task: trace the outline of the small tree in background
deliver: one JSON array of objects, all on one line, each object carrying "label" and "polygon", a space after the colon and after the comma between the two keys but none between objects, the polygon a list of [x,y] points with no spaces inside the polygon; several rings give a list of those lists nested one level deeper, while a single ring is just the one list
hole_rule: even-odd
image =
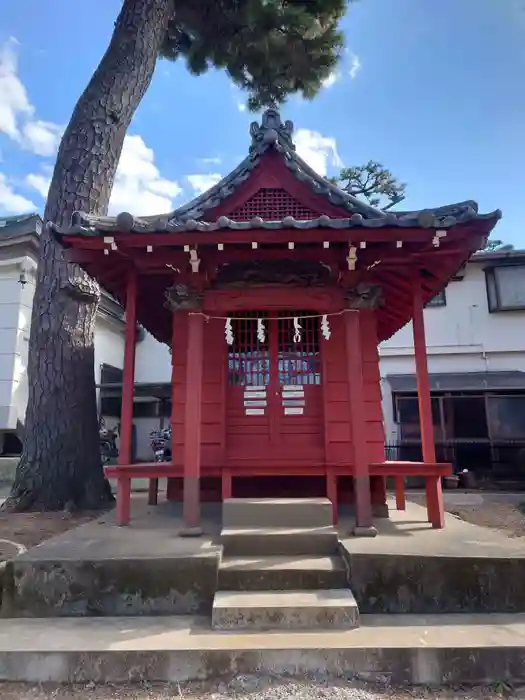
[{"label": "small tree in background", "polygon": [[489,239],[486,244],[481,250],[484,252],[503,252],[513,250],[514,246],[511,244],[506,244],[502,241],[498,239]]},{"label": "small tree in background", "polygon": [[[365,164],[342,169],[337,177],[329,178],[329,180],[348,193],[354,196],[363,198],[372,206],[387,210],[403,201],[405,197],[406,185],[399,182],[391,172],[381,164],[375,161],[369,161]],[[513,244],[506,244],[500,239],[489,239],[481,251],[486,252],[506,252],[514,249]]]},{"label": "small tree in background", "polygon": [[338,177],[332,178],[332,182],[351,195],[364,198],[372,206],[387,210],[405,199],[405,184],[400,183],[389,170],[376,161],[369,161],[365,164],[342,169]]}]

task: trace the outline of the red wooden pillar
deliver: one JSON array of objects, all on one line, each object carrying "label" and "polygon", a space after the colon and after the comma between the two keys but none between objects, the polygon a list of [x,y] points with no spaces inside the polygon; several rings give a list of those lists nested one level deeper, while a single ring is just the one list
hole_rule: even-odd
[{"label": "red wooden pillar", "polygon": [[[413,286],[413,331],[418,394],[418,400],[423,459],[424,463],[435,463],[436,461],[429,377],[427,358],[421,280],[419,275]],[[426,494],[428,518],[434,528],[444,528],[444,511],[441,481],[440,476],[428,476],[426,480]]]},{"label": "red wooden pillar", "polygon": [[203,338],[204,318],[201,314],[188,312],[188,338],[187,345],[184,434],[184,466],[183,511],[184,527],[180,534],[184,536],[198,536],[202,534],[200,509],[200,476],[201,442],[202,389],[203,369]]},{"label": "red wooden pillar", "polygon": [[378,534],[373,527],[369,470],[368,448],[366,437],[366,422],[363,408],[365,399],[363,369],[363,360],[361,348],[360,311],[350,311],[344,314],[346,337],[346,347],[348,367],[348,376],[349,398],[354,458],[354,479],[356,522],[354,534],[368,536]]},{"label": "red wooden pillar", "polygon": [[[175,464],[175,444],[179,437],[177,431],[181,429],[176,427],[176,416],[175,414],[180,397],[177,391],[177,386],[175,372],[175,364],[177,343],[182,353],[184,349],[181,345],[180,329],[182,325],[178,322],[183,312],[179,311],[173,311],[172,316],[171,360],[171,400],[172,404],[170,421],[172,438],[172,443],[171,447],[172,453],[171,464]],[[166,497],[168,501],[175,500],[180,500],[180,489],[181,485],[179,477],[168,477],[167,484]]]},{"label": "red wooden pillar", "polygon": [[[125,319],[125,341],[122,394],[119,453],[117,462],[121,465],[131,465],[132,451],[133,412],[136,330],[137,316],[136,312],[137,300],[137,272],[135,268],[130,268],[128,274],[126,292]],[[131,478],[117,477],[117,521],[119,525],[125,525],[130,522]]]}]

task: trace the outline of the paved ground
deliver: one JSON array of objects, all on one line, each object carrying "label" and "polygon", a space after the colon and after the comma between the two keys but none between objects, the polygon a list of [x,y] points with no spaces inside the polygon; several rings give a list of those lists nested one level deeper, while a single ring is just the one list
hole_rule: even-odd
[{"label": "paved ground", "polygon": [[447,512],[444,530],[434,530],[426,520],[426,509],[407,500],[407,509],[403,512],[395,510],[394,504],[390,502],[390,519],[376,519],[375,524],[378,530],[378,537],[370,538],[342,537],[345,546],[349,552],[384,554],[424,554],[438,556],[453,556],[464,557],[467,552],[469,557],[525,557],[525,538],[509,538],[502,532],[465,522]]},{"label": "paved ground", "polygon": [[186,615],[173,617],[69,618],[4,619],[0,627],[0,654],[7,652],[49,653],[54,652],[116,652],[137,651],[256,650],[378,649],[449,648],[516,647],[525,648],[525,613],[506,614],[361,615],[361,627],[342,631],[278,631],[227,633],[211,630],[209,618]]}]

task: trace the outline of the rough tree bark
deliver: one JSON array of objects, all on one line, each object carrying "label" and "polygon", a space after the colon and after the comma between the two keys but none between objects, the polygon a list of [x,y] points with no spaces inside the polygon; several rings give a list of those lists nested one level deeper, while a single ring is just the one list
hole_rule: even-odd
[{"label": "rough tree bark", "polygon": [[[58,245],[44,226],[32,316],[27,370],[29,387],[24,446],[11,494],[3,507],[10,511],[36,509],[59,510],[67,506],[97,508],[113,499],[101,465],[94,374],[94,327],[99,295],[98,286],[79,268],[66,262]],[[108,49],[75,108],[60,145],[43,218],[61,225],[68,223],[75,209],[105,215],[125,135],[134,114],[151,81],[169,18],[173,13],[173,0],[124,0]]]}]

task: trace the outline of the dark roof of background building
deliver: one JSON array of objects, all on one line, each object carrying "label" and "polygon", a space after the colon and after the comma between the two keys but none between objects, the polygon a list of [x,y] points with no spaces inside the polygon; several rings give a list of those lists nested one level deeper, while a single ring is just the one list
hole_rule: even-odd
[{"label": "dark roof of background building", "polygon": [[513,249],[509,250],[479,251],[472,256],[471,261],[476,262],[500,262],[508,260],[511,261],[516,261],[525,260],[525,250],[519,249]]},{"label": "dark roof of background building", "polygon": [[0,217],[0,242],[24,237],[32,235],[39,236],[42,230],[42,219],[39,214],[33,213],[30,214],[7,217]]}]

